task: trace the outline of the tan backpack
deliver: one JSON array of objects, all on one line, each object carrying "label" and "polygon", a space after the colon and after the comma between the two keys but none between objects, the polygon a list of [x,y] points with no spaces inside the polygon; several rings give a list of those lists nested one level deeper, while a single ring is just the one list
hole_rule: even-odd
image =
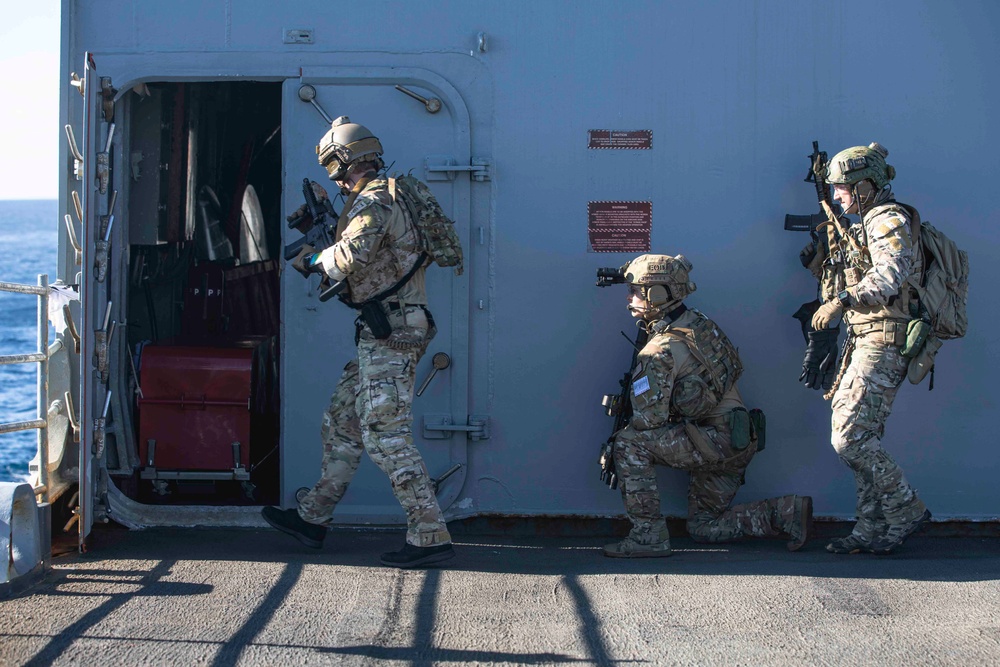
[{"label": "tan backpack", "polygon": [[[908,283],[917,294],[919,305],[918,319],[909,323],[907,344],[902,353],[910,358],[907,375],[910,384],[919,384],[927,375],[931,375],[929,389],[933,389],[935,357],[944,340],[963,337],[967,330],[968,276],[969,272],[968,255],[941,231],[927,222],[922,222],[916,209],[908,205],[895,203],[909,214],[911,221],[911,236],[920,254],[918,260],[921,270],[908,279]],[[926,322],[927,333],[920,344],[911,346],[909,332],[922,322]]]},{"label": "tan backpack", "polygon": [[968,255],[942,232],[927,222],[922,222],[916,208],[901,204],[911,216],[912,234],[921,254],[922,269],[919,275],[911,277],[910,284],[918,294],[922,317],[929,321],[933,335],[942,340],[946,340],[963,337],[967,330],[968,277],[969,273]]},{"label": "tan backpack", "polygon": [[389,191],[394,200],[401,202],[409,213],[417,228],[422,244],[421,250],[427,253],[437,265],[444,267],[455,267],[455,275],[463,275],[463,255],[461,243],[455,230],[454,222],[445,214],[430,189],[422,182],[411,175],[395,175],[389,179]]}]

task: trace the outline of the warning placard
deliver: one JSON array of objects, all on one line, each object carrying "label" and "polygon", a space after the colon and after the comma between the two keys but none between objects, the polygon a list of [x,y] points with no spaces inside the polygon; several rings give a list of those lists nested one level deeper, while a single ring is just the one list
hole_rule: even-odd
[{"label": "warning placard", "polygon": [[616,252],[639,253],[650,252],[652,201],[593,201],[588,203],[588,252]]},{"label": "warning placard", "polygon": [[588,149],[597,149],[648,150],[652,148],[652,130],[622,130],[594,129],[588,131]]}]

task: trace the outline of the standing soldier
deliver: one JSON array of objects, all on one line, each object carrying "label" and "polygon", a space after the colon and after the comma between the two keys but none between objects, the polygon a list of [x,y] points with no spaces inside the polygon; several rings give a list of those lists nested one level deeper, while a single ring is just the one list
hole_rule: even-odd
[{"label": "standing soldier", "polygon": [[[406,512],[408,528],[403,550],[381,554],[381,563],[402,568],[426,566],[454,557],[451,541],[429,474],[412,438],[412,406],[415,369],[436,329],[426,304],[425,267],[427,260],[414,216],[386,179],[380,178],[382,145],[368,129],[340,116],[318,145],[319,161],[347,198],[337,228],[336,242],[320,252],[307,244],[292,264],[302,274],[319,273],[334,281],[347,281],[349,295],[344,302],[360,310],[356,332],[357,358],[348,363],[335,389],[323,419],[322,434],[324,449],[321,477],[295,509],[262,508],[263,517],[271,526],[314,548],[320,548],[335,509],[357,469],[363,448],[389,478],[394,494]],[[314,184],[321,198],[327,194]]]},{"label": "standing soldier", "polygon": [[812,498],[791,495],[728,507],[743,482],[745,469],[762,444],[763,419],[758,410],[748,414],[736,385],[743,369],[735,347],[715,323],[699,311],[687,308],[683,301],[696,287],[688,278],[692,266],[684,256],[643,255],[621,268],[629,289],[629,310],[649,332],[649,341],[638,354],[638,362],[631,383],[632,421],[614,436],[614,460],[627,514],[633,526],[626,540],[603,547],[606,557],[663,557],[671,554],[668,530],[661,512],[654,467],[658,463],[691,472],[687,527],[693,539],[700,542],[721,542],[743,537],[781,537],[789,540],[786,547],[793,552],[803,547],[810,534]]},{"label": "standing soldier", "polygon": [[[848,227],[842,234],[831,234],[831,256],[822,259],[821,296],[823,302],[813,316],[811,324],[818,332],[838,327],[842,316],[848,325],[849,350],[842,362],[841,374],[828,397],[832,394],[832,444],[841,459],[854,473],[857,489],[857,522],[849,536],[831,541],[826,550],[848,555],[866,550],[879,555],[891,553],[931,515],[897,465],[881,445],[885,423],[910,361],[901,351],[906,342],[908,323],[917,316],[918,301],[906,279],[919,273],[919,253],[914,253],[910,212],[895,201],[889,184],[896,172],[885,160],[889,151],[877,143],[845,149],[830,160],[826,176],[844,213],[860,215],[861,221]],[[828,225],[837,225],[834,217]]]}]

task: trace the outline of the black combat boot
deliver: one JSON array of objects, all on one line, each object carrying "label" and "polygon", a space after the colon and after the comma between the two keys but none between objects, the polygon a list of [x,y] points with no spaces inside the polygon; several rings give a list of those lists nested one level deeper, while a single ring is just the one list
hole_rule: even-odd
[{"label": "black combat boot", "polygon": [[831,553],[840,554],[857,554],[863,551],[867,552],[871,552],[871,541],[868,540],[856,533],[853,532],[847,536],[842,538],[836,538],[826,545],[826,550]]},{"label": "black combat boot", "polygon": [[299,515],[296,508],[283,510],[268,506],[261,509],[261,514],[267,523],[278,530],[294,537],[306,546],[316,549],[321,548],[328,528],[304,521]]},{"label": "black combat boot", "polygon": [[918,530],[920,526],[931,518],[931,514],[929,510],[925,509],[921,515],[914,520],[900,524],[890,524],[884,533],[874,539],[871,544],[871,552],[877,555],[887,555],[893,552],[897,548],[902,545],[909,536]]},{"label": "black combat boot", "polygon": [[436,564],[454,557],[454,551],[451,543],[425,547],[418,547],[405,542],[403,549],[396,551],[383,553],[380,558],[381,564],[405,569],[421,567]]}]

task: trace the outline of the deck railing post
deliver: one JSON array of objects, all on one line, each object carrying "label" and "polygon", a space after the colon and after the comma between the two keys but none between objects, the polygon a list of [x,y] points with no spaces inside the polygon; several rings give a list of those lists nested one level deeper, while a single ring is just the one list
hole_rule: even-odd
[{"label": "deck railing post", "polygon": [[44,355],[43,360],[39,362],[37,377],[37,419],[46,423],[38,429],[37,442],[37,448],[39,459],[39,483],[45,489],[40,500],[45,503],[49,503],[50,499],[49,486],[49,473],[48,469],[49,457],[47,424],[48,396],[48,303],[49,295],[48,274],[38,275],[37,285],[45,292],[38,299],[37,322],[38,337],[37,344],[37,352]]}]

